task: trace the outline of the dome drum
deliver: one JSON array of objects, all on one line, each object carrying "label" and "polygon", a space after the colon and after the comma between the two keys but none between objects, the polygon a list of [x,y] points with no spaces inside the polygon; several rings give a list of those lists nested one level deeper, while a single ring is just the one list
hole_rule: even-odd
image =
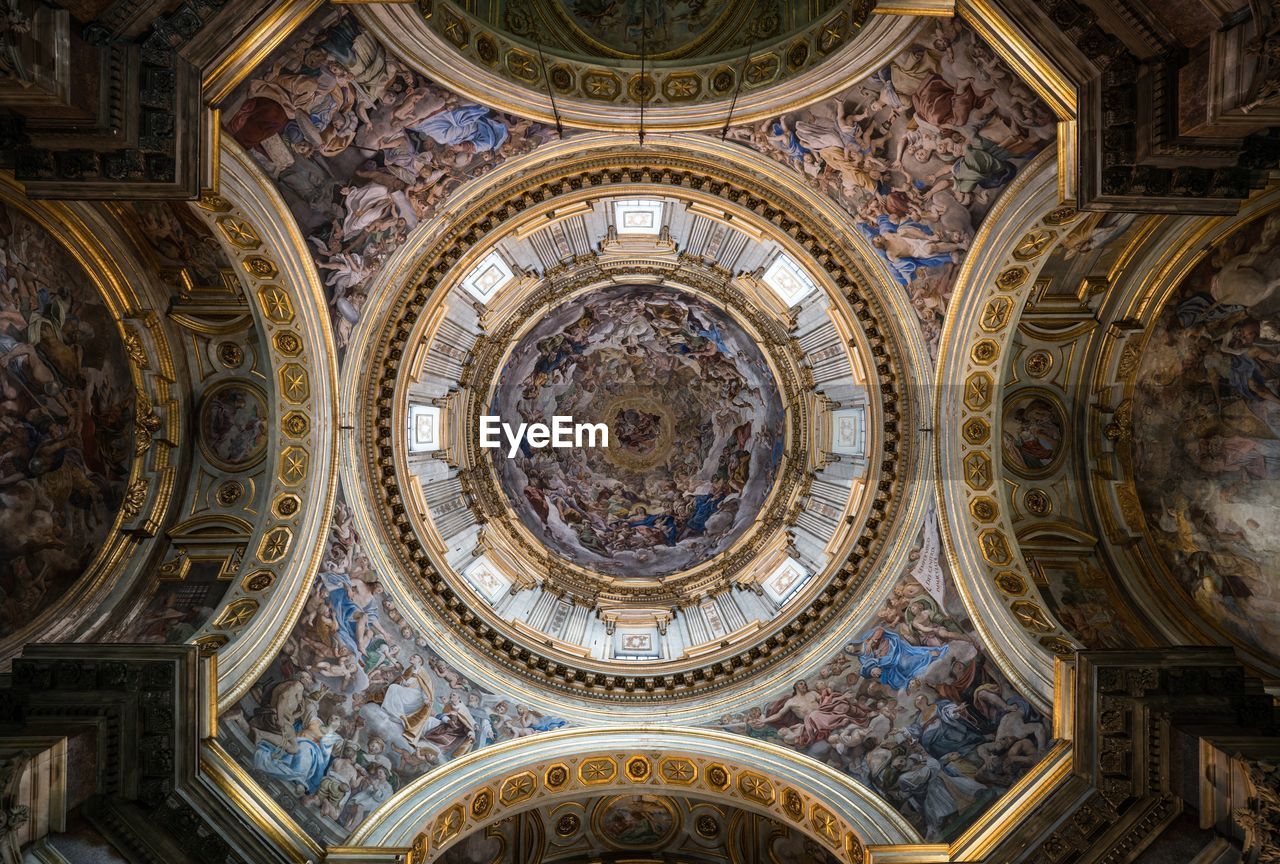
[{"label": "dome drum", "polygon": [[[503,657],[548,683],[588,694],[617,689],[678,693],[706,686],[747,662],[768,662],[805,630],[790,623],[840,601],[857,572],[845,559],[872,542],[866,533],[838,530],[886,508],[889,464],[870,456],[883,440],[879,423],[892,387],[868,387],[871,328],[882,353],[885,339],[829,288],[829,276],[778,227],[719,199],[656,185],[654,194],[624,198],[600,193],[555,197],[477,240],[441,276],[405,338],[405,352],[419,373],[392,386],[398,444],[385,451],[401,468],[411,504],[395,524],[419,537],[402,552],[433,574],[418,583],[457,598],[448,606]],[[603,419],[625,439],[618,448],[564,457],[484,449],[479,445],[480,418],[541,419],[551,411]],[[414,444],[409,416],[432,417],[434,445]],[[690,397],[687,403],[662,392],[664,386]],[[596,357],[613,375],[600,375]]]}]

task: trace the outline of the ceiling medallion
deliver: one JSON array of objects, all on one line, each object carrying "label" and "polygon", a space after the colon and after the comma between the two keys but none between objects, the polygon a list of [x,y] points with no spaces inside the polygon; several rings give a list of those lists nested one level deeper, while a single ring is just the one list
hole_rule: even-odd
[{"label": "ceiling medallion", "polygon": [[[369,359],[369,464],[388,547],[411,573],[428,612],[446,622],[489,661],[548,687],[613,702],[686,697],[727,684],[743,671],[770,667],[823,629],[854,596],[898,512],[900,421],[893,333],[837,237],[774,188],[682,155],[647,152],[644,172],[629,167],[625,152],[532,172],[475,205],[429,248]],[[609,449],[575,451],[484,449],[478,439],[482,415],[519,423],[558,415],[607,424],[614,436]],[[637,195],[638,182],[652,200],[623,202],[665,214],[661,235],[618,237],[608,203]],[[738,243],[754,266],[731,270],[692,250],[703,214],[715,213],[715,249]],[[565,237],[605,228],[590,250],[538,270],[521,263],[540,244],[570,245]],[[783,253],[797,272],[770,289],[765,272]],[[726,238],[723,225],[751,224],[751,238]],[[791,295],[798,278],[811,280],[809,299]]]}]

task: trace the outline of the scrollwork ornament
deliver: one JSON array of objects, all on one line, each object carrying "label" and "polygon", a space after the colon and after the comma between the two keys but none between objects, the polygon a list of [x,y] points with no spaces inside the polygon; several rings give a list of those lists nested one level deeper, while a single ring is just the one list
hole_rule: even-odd
[{"label": "scrollwork ornament", "polygon": [[130,483],[125,493],[121,509],[125,520],[131,520],[137,517],[140,513],[147,500],[149,485],[145,478],[139,478]]},{"label": "scrollwork ornament", "polygon": [[162,425],[162,421],[155,409],[150,396],[143,390],[138,390],[136,394],[135,422],[137,429],[135,440],[135,455],[141,456],[150,449],[154,435],[158,432]]},{"label": "scrollwork ornament", "polygon": [[1253,793],[1248,798],[1249,806],[1234,809],[1232,813],[1233,818],[1246,834],[1245,844],[1248,860],[1256,861],[1260,864],[1280,864],[1280,767],[1274,759],[1251,759],[1235,757]]}]

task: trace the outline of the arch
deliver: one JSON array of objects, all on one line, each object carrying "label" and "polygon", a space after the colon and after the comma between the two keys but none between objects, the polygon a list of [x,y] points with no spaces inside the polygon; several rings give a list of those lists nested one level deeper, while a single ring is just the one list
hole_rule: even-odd
[{"label": "arch", "polygon": [[[414,67],[470,100],[551,124],[558,113],[565,125],[588,129],[636,130],[639,126],[640,111],[630,99],[608,104],[608,120],[602,121],[601,102],[557,95],[554,109],[546,89],[523,88],[462,57],[454,47],[427,25],[415,6],[358,9],[360,22]],[[761,87],[740,93],[733,114],[736,123],[752,122],[826,98],[882,67],[904,47],[923,24],[912,16],[874,15],[835,54],[795,77],[785,78],[786,87]],[[729,98],[706,102],[645,105],[644,118],[646,132],[719,129],[726,121]]]},{"label": "arch", "polygon": [[[235,142],[223,139],[219,196],[205,197],[200,205],[244,220],[262,243],[239,261],[250,278],[250,308],[271,349],[266,372],[279,387],[286,373],[302,374],[307,394],[296,410],[307,415],[307,433],[298,444],[289,443],[270,457],[277,463],[272,474],[271,518],[260,520],[248,548],[275,573],[266,597],[257,597],[257,611],[233,640],[218,652],[218,703],[224,710],[250,687],[280,648],[301,611],[319,561],[336,491],[338,422],[336,398],[337,360],[325,295],[305,243],[278,192]],[[290,459],[301,460],[302,478],[287,475],[284,465]],[[238,585],[224,600],[232,604],[250,586]],[[275,556],[272,544],[282,544],[288,553]],[[286,297],[283,306],[273,306],[279,299],[278,290]]]},{"label": "arch", "polygon": [[[987,645],[1019,687],[1048,705],[1054,694],[1054,655],[1044,640],[1054,638],[1069,651],[1075,650],[1057,625],[1029,632],[1003,601],[1000,573],[1013,573],[1025,593],[1035,591],[1030,579],[1018,575],[1020,564],[1012,529],[986,492],[998,488],[1002,467],[991,441],[999,441],[1000,369],[1010,361],[1003,348],[1016,328],[1021,302],[1034,285],[1034,271],[1059,237],[1052,231],[1050,244],[1040,243],[1032,258],[1014,258],[1014,251],[1045,214],[1057,210],[1074,215],[1074,209],[1061,207],[1054,154],[1051,149],[1042,154],[1017,177],[985,219],[958,278],[940,346],[936,381],[939,394],[934,425],[938,431],[936,472],[944,542],[966,605]],[[979,513],[994,527],[974,527],[973,517]],[[965,425],[976,422],[980,433],[966,438]]]},{"label": "arch", "polygon": [[[1240,232],[1255,230],[1280,211],[1280,194],[1274,189],[1247,202],[1235,216],[1226,218],[1168,217],[1159,223],[1133,252],[1131,262],[1098,309],[1099,326],[1081,361],[1080,386],[1097,395],[1087,407],[1084,423],[1102,433],[1088,436],[1085,458],[1097,464],[1099,473],[1110,472],[1105,483],[1092,484],[1086,492],[1088,505],[1104,524],[1117,526],[1101,545],[1107,564],[1143,602],[1143,613],[1170,644],[1230,644],[1253,673],[1272,683],[1280,677],[1280,655],[1263,639],[1252,639],[1231,627],[1226,616],[1216,618],[1185,580],[1192,567],[1181,573],[1158,543],[1152,512],[1139,495],[1140,468],[1135,445],[1144,430],[1139,382],[1144,370],[1144,362],[1162,328],[1161,318],[1202,264]],[[1170,500],[1186,491],[1175,484],[1167,491]],[[1254,307],[1241,305],[1239,314],[1254,316]],[[1200,539],[1196,546],[1209,550],[1217,548]],[[1260,478],[1252,482],[1274,483]]]},{"label": "arch", "polygon": [[600,730],[560,730],[530,739],[519,739],[477,751],[451,763],[448,772],[432,772],[401,791],[375,811],[347,841],[351,847],[413,847],[413,862],[430,861],[465,835],[503,817],[557,801],[628,791],[661,791],[735,806],[780,819],[813,837],[843,861],[859,862],[863,846],[920,843],[918,833],[890,806],[851,778],[783,748],[714,731],[640,726]]},{"label": "arch", "polygon": [[30,200],[9,177],[0,177],[0,206],[13,208],[47,234],[85,274],[85,288],[99,297],[113,329],[94,338],[114,342],[125,363],[121,385],[132,389],[132,413],[126,432],[129,448],[121,502],[115,512],[104,512],[105,533],[80,574],[23,625],[0,640],[0,667],[7,668],[12,655],[25,643],[33,641],[69,641],[84,637],[102,624],[107,612],[145,575],[156,547],[158,531],[174,502],[174,476],[183,458],[177,435],[174,440],[151,440],[154,432],[143,427],[158,415],[146,416],[146,409],[164,404],[174,432],[182,433],[186,425],[187,396],[169,386],[175,377],[177,360],[170,330],[153,317],[163,304],[154,291],[153,274],[144,267],[116,226],[108,223],[100,210],[88,204]]}]

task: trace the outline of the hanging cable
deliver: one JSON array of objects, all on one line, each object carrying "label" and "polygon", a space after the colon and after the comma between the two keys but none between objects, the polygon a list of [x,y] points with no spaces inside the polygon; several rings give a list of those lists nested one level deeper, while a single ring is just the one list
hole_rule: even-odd
[{"label": "hanging cable", "polygon": [[755,33],[753,29],[742,63],[727,116],[720,136],[722,141],[726,139],[745,76],[750,55],[754,45]]},{"label": "hanging cable", "polygon": [[642,147],[644,143],[645,135],[644,125],[645,119],[646,88],[645,70],[647,47],[647,9],[646,4],[642,3],[641,38],[641,55],[640,74],[638,82],[637,91],[640,101],[640,119],[638,137],[638,143]]},{"label": "hanging cable", "polygon": [[553,112],[558,138],[563,140],[563,128],[552,86],[547,73],[545,58],[540,41],[535,41],[537,48],[541,66],[542,76],[546,84],[548,94]]}]

